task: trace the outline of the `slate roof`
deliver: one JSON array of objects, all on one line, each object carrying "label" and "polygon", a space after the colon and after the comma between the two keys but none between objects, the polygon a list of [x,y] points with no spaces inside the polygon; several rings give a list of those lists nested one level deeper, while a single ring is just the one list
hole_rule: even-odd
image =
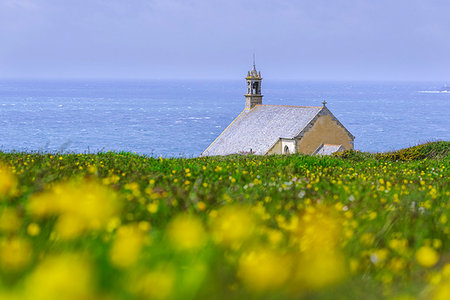
[{"label": "slate roof", "polygon": [[341,145],[323,144],[322,144],[314,151],[313,155],[330,155],[333,153],[340,151],[344,151],[346,149]]},{"label": "slate roof", "polygon": [[253,151],[252,154],[263,155],[281,138],[291,139],[297,136],[314,118],[321,110],[323,107],[294,106],[279,105],[256,105],[252,110],[244,110],[201,155],[206,156],[224,155],[242,153]]}]

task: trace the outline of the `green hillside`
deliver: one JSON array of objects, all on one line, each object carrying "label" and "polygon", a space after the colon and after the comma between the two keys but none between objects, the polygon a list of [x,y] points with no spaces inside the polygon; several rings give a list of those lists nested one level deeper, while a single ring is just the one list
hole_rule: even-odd
[{"label": "green hillside", "polygon": [[195,158],[155,158],[125,153],[72,154],[0,153],[0,299],[344,299],[450,299],[450,142],[434,142],[388,153],[369,153],[349,151],[330,157],[315,157],[303,155],[277,156],[238,156]]}]

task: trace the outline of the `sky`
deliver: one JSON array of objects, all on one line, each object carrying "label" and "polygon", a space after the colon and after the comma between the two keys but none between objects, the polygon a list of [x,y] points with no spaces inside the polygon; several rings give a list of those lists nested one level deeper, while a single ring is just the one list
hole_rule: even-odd
[{"label": "sky", "polygon": [[257,67],[265,78],[284,80],[349,80],[450,81],[450,0],[265,0],[46,0],[0,0],[0,78],[155,79],[241,79],[251,67],[253,53],[255,53]]}]

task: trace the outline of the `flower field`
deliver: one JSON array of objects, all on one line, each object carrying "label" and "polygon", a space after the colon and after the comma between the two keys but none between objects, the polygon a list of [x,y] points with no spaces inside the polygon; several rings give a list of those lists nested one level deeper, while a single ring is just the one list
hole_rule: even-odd
[{"label": "flower field", "polygon": [[0,299],[313,299],[450,299],[450,142],[436,142],[385,154],[372,154],[348,151],[334,157],[290,156],[240,156],[201,158],[155,158],[126,153],[68,154],[0,153]]}]

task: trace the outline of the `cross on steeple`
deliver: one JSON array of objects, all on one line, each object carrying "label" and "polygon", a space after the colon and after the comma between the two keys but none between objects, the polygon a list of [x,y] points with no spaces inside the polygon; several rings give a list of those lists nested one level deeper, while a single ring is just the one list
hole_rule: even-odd
[{"label": "cross on steeple", "polygon": [[323,100],[322,104],[323,104],[324,107],[327,103],[326,100]]}]

